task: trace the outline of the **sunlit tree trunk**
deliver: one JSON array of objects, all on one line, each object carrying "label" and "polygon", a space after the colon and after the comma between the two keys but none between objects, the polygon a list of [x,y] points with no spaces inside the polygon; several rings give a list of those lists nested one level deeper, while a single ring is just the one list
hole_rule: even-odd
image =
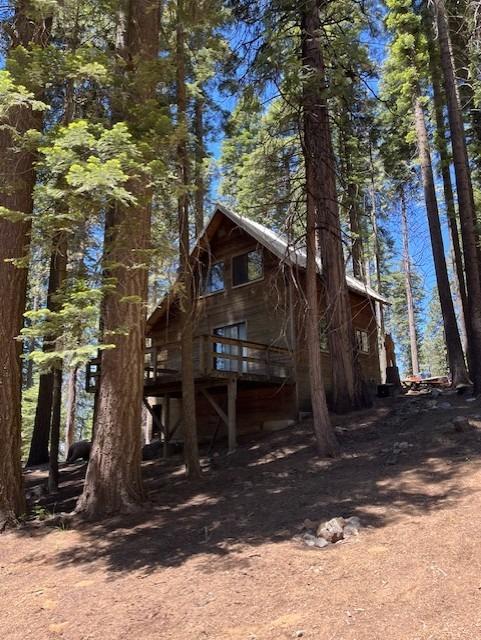
[{"label": "sunlit tree trunk", "polygon": [[[84,517],[92,519],[111,514],[137,510],[145,498],[141,475],[141,422],[144,374],[144,338],[148,289],[147,284],[146,254],[150,248],[150,234],[152,193],[147,178],[136,176],[129,181],[129,189],[136,198],[136,204],[129,206],[119,204],[111,211],[112,219],[106,250],[113,266],[109,274],[117,280],[115,290],[107,292],[104,303],[104,334],[116,348],[103,352],[94,439],[83,492],[75,510]],[[158,80],[153,73],[142,73],[158,57],[160,18],[160,6],[158,0],[128,0],[125,13],[125,40],[122,49],[129,81],[127,91],[132,99],[125,101],[124,120],[134,128],[138,125],[135,110],[130,111],[130,107],[153,98]]]},{"label": "sunlit tree trunk", "polygon": [[[28,106],[12,106],[5,115],[0,130],[0,163],[2,178],[0,185],[0,207],[25,214],[26,218],[15,222],[0,216],[0,289],[2,300],[0,307],[0,531],[14,523],[26,509],[23,491],[21,459],[21,391],[22,385],[21,344],[17,339],[23,325],[23,315],[25,310],[27,279],[27,270],[24,263],[28,253],[33,205],[32,195],[35,182],[34,161],[36,156],[29,150],[16,147],[11,132],[12,127],[20,135],[31,129],[41,130],[42,118],[40,112],[33,112]],[[10,52],[19,46],[27,48],[32,44],[43,46],[48,40],[50,19],[35,21],[31,3],[20,1],[16,5],[8,33],[10,40]]]},{"label": "sunlit tree trunk", "polygon": [[325,292],[329,347],[332,365],[332,406],[335,412],[345,412],[362,407],[366,403],[359,367],[355,354],[355,346],[350,303],[346,279],[336,185],[336,177],[326,93],[325,69],[319,37],[320,32],[319,3],[315,0],[309,0],[304,3],[301,16],[302,60],[307,75],[303,92],[304,123],[303,150],[306,165],[308,201],[314,206]]},{"label": "sunlit tree trunk", "polygon": [[460,331],[462,335],[464,349],[469,356],[467,337],[469,330],[469,316],[465,278],[463,258],[458,228],[458,224],[450,169],[451,165],[444,116],[444,97],[441,85],[441,72],[439,64],[439,55],[432,31],[430,19],[428,17],[425,21],[428,42],[430,75],[433,89],[434,112],[436,127],[435,143],[439,156],[445,205],[451,239],[455,272],[457,280],[457,290],[461,304],[461,308],[459,316]]},{"label": "sunlit tree trunk", "polygon": [[451,292],[445,257],[441,226],[439,216],[433,172],[424,112],[419,95],[414,99],[414,111],[418,150],[424,190],[424,195],[428,220],[437,285],[444,326],[445,339],[452,384],[455,387],[469,384],[469,380],[464,359]]},{"label": "sunlit tree trunk", "polygon": [[411,260],[409,250],[409,236],[407,218],[407,212],[404,189],[401,185],[399,191],[401,206],[402,237],[403,239],[403,268],[405,279],[405,287],[407,304],[408,322],[410,346],[411,358],[411,372],[415,375],[419,374],[418,344],[417,339],[414,304],[412,285]]},{"label": "sunlit tree trunk", "polygon": [[478,258],[477,237],[475,226],[475,220],[476,216],[473,191],[463,121],[456,82],[445,7],[443,0],[433,0],[439,41],[441,64],[448,111],[454,167],[455,172],[464,255],[464,261],[466,276],[466,287],[468,295],[468,318],[469,329],[468,333],[471,374],[473,380],[475,393],[479,394],[481,390],[481,282]]},{"label": "sunlit tree trunk", "polygon": [[176,61],[177,75],[176,79],[179,139],[177,150],[177,158],[180,189],[178,201],[180,306],[181,320],[181,364],[182,386],[182,416],[184,447],[184,458],[187,475],[192,478],[199,477],[201,473],[199,459],[197,435],[195,387],[193,360],[194,302],[194,282],[190,257],[188,196],[189,178],[189,171],[187,149],[187,105],[185,59],[184,4],[182,0],[177,0]]}]

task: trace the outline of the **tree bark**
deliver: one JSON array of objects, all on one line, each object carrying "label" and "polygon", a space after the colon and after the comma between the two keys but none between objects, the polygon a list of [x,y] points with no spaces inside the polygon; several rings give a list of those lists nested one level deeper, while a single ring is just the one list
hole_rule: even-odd
[{"label": "tree bark", "polygon": [[196,237],[199,237],[204,227],[204,201],[205,195],[204,172],[204,168],[203,164],[205,156],[204,137],[204,100],[202,96],[195,98],[194,109],[194,122],[195,144],[195,175],[194,179],[195,185],[194,203],[195,213],[195,229]]},{"label": "tree bark", "polygon": [[446,346],[452,385],[456,387],[470,383],[467,372],[452,298],[448,273],[446,263],[433,172],[424,112],[419,95],[414,100],[414,111],[418,150],[422,176],[424,192],[437,284],[444,327]]},{"label": "tree bark", "polygon": [[[8,127],[14,128],[21,135],[30,129],[41,129],[42,115],[25,106],[13,106],[7,113],[2,124],[8,126],[0,128],[0,164],[2,175],[0,187],[0,206],[25,214],[25,218],[15,223],[0,216],[0,288],[3,303],[0,308],[0,531],[16,523],[18,518],[26,509],[23,487],[21,460],[21,390],[22,386],[21,343],[16,339],[22,327],[25,308],[27,280],[27,270],[24,265],[20,267],[11,260],[24,262],[28,249],[33,203],[32,195],[35,182],[34,154],[26,149],[16,148]],[[48,40],[49,21],[36,22],[28,17],[30,2],[17,2],[9,34],[11,38],[10,49],[15,49],[18,45],[28,48],[32,43],[41,46]]]},{"label": "tree bark", "polygon": [[469,317],[463,258],[459,234],[452,181],[450,168],[451,164],[448,146],[444,116],[444,106],[445,102],[440,79],[439,53],[434,40],[430,18],[425,20],[429,54],[429,65],[433,91],[434,112],[436,127],[436,133],[435,140],[438,153],[443,184],[443,190],[447,216],[451,239],[457,283],[457,289],[461,303],[460,324],[460,331],[464,338],[463,343],[464,350],[468,353],[467,335],[470,331],[469,324]]},{"label": "tree bark", "polygon": [[[86,519],[95,519],[117,513],[136,511],[145,500],[141,474],[141,420],[144,379],[145,319],[148,290],[147,282],[146,255],[150,247],[150,236],[152,192],[147,178],[136,176],[131,179],[128,186],[137,203],[130,206],[116,205],[112,212],[112,225],[107,252],[110,260],[115,266],[109,270],[116,283],[115,290],[106,293],[104,305],[104,328],[106,339],[116,347],[103,352],[94,438],[83,491],[75,511]],[[160,17],[160,6],[158,0],[129,0],[127,13],[125,43],[119,43],[126,60],[127,91],[132,101],[125,100],[124,120],[134,128],[138,126],[134,113],[129,110],[130,106],[150,100],[155,96],[157,80],[152,73],[142,73],[158,56]]]},{"label": "tree bark", "polygon": [[67,453],[70,447],[75,441],[76,422],[77,406],[77,381],[79,368],[77,364],[69,370],[67,381],[67,396],[66,413],[65,436],[65,457]]},{"label": "tree bark", "polygon": [[362,281],[365,279],[363,259],[363,245],[360,218],[359,199],[359,191],[358,187],[353,179],[353,170],[351,154],[348,141],[353,134],[352,129],[351,117],[348,105],[343,105],[342,131],[339,134],[341,141],[341,151],[344,161],[343,163],[346,198],[351,239],[351,254],[353,273],[354,277]]},{"label": "tree bark", "polygon": [[62,371],[61,363],[53,371],[52,415],[51,417],[50,434],[49,463],[48,488],[50,493],[57,493],[59,484],[59,467],[58,462],[60,434],[61,412]]},{"label": "tree bark", "polygon": [[306,167],[306,184],[308,200],[314,208],[322,265],[322,272],[325,291],[329,347],[331,355],[332,369],[332,406],[335,412],[344,413],[367,405],[367,399],[363,392],[363,387],[356,355],[350,303],[346,280],[336,186],[336,177],[326,93],[325,69],[319,38],[320,29],[319,4],[317,0],[307,0],[303,5],[301,19],[302,61],[307,76],[303,91],[303,150]]},{"label": "tree bark", "polygon": [[[45,464],[49,461],[49,444],[52,408],[53,381],[54,375],[52,370],[40,374],[34,425],[27,463],[27,467]],[[63,281],[66,264],[66,246],[59,246],[66,241],[62,234],[56,234],[52,243],[50,259],[48,288],[47,295],[47,308],[54,311],[56,306],[54,301],[54,297]],[[43,342],[42,349],[44,353],[52,352],[55,347],[55,336],[47,336]]]},{"label": "tree bark", "polygon": [[[321,363],[320,324],[318,284],[319,280],[317,261],[316,204],[313,200],[308,188],[307,194],[306,277],[306,300],[307,304],[306,323],[306,333],[308,349],[309,372],[313,420],[313,427],[318,451],[321,456],[337,456],[339,449],[337,440],[328,412]],[[306,162],[306,183],[312,178],[310,168]]]},{"label": "tree bark", "polygon": [[419,375],[419,366],[417,337],[413,296],[412,286],[411,263],[409,248],[409,236],[407,220],[407,213],[404,189],[401,185],[399,190],[401,206],[402,236],[403,240],[403,269],[405,277],[405,285],[407,305],[408,322],[411,357],[411,371],[413,375]]},{"label": "tree bark", "polygon": [[475,226],[476,215],[469,163],[462,115],[456,83],[447,19],[443,0],[434,0],[444,85],[447,103],[454,167],[455,172],[465,264],[469,331],[468,333],[471,374],[476,395],[481,393],[481,283],[478,259],[477,236]]},{"label": "tree bark", "polygon": [[196,417],[195,383],[193,366],[194,284],[190,259],[188,195],[189,175],[187,148],[187,103],[185,69],[184,5],[182,0],[177,0],[176,56],[177,72],[176,80],[179,139],[177,150],[177,159],[180,190],[178,201],[179,251],[179,277],[181,333],[182,415],[184,450],[184,458],[187,475],[192,478],[200,477],[201,473],[199,460]]},{"label": "tree bark", "polygon": [[[376,281],[376,286],[379,293],[382,292],[381,263],[381,249],[380,245],[377,218],[376,193],[374,181],[374,166],[372,152],[371,141],[369,148],[371,180],[370,188],[371,210],[371,221],[374,243],[374,257]],[[377,301],[375,303],[378,348],[381,379],[381,383],[386,383],[386,375],[387,361],[385,343],[385,329],[384,310],[381,302]]]}]

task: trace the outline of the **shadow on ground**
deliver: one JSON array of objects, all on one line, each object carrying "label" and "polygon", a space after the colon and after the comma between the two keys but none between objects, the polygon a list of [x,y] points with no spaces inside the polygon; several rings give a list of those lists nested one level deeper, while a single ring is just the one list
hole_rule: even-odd
[{"label": "shadow on ground", "polygon": [[[245,546],[256,547],[267,542],[281,542],[292,538],[305,518],[324,519],[340,515],[361,517],[363,527],[381,527],[400,518],[418,517],[435,510],[448,508],[466,495],[461,480],[464,475],[480,467],[481,428],[468,433],[456,434],[448,421],[455,415],[471,415],[477,411],[461,398],[453,397],[451,410],[433,410],[426,399],[401,398],[379,406],[375,410],[344,417],[337,426],[342,446],[342,456],[334,460],[322,460],[317,457],[312,435],[308,423],[291,430],[252,438],[231,455],[220,454],[213,458],[211,467],[200,482],[189,482],[183,477],[180,459],[145,463],[145,480],[151,502],[140,514],[80,527],[81,542],[43,560],[61,566],[81,564],[87,568],[94,561],[103,561],[110,572],[138,570],[148,572],[160,567],[176,566],[195,556],[202,556],[201,570],[209,572],[208,555],[225,556],[229,563],[245,562]],[[71,510],[80,491],[85,465],[65,469],[61,473],[62,487],[60,495],[43,503],[46,508],[61,511]],[[408,441],[412,446],[392,465],[392,446],[395,441]],[[49,535],[51,528],[27,526],[14,535]]]}]

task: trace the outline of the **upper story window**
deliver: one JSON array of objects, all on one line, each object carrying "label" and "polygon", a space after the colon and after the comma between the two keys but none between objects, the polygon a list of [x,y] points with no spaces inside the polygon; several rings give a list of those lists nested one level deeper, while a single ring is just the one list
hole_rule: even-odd
[{"label": "upper story window", "polygon": [[218,262],[211,265],[206,274],[203,286],[202,293],[204,295],[218,292],[223,291],[225,287],[224,280],[224,262]]},{"label": "upper story window", "polygon": [[234,287],[261,279],[263,276],[263,258],[261,250],[255,250],[236,256],[232,257],[232,284]]},{"label": "upper story window", "polygon": [[356,329],[355,332],[356,344],[358,352],[364,354],[369,354],[370,350],[369,336],[367,331],[359,329]]}]

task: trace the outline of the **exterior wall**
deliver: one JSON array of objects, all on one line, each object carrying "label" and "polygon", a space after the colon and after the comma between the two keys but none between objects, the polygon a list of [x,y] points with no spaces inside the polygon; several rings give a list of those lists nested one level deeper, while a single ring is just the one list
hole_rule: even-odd
[{"label": "exterior wall", "polygon": [[[366,383],[373,388],[381,382],[377,336],[377,329],[374,305],[373,301],[367,297],[349,291],[354,330],[359,329],[367,332],[369,339],[369,353],[359,353],[358,357],[363,377]],[[301,411],[309,411],[311,405],[307,346],[305,337],[304,316],[302,309],[302,303],[299,299],[297,304],[298,308],[296,312],[297,324],[297,381],[299,400],[299,407]],[[327,350],[321,354],[322,369],[328,403],[332,382],[332,365],[329,353]],[[321,285],[319,283],[320,307],[321,316],[325,307],[322,300]],[[302,288],[304,284],[304,274],[300,275],[299,281]]]},{"label": "exterior wall", "polygon": [[[265,420],[295,417],[298,410],[310,410],[310,398],[309,375],[304,325],[305,309],[302,293],[304,286],[304,271],[292,278],[289,269],[281,265],[277,258],[264,248],[264,274],[261,280],[236,287],[232,286],[232,257],[257,248],[257,241],[227,218],[223,217],[211,241],[208,252],[204,250],[198,261],[204,265],[224,260],[224,291],[198,297],[194,335],[213,334],[216,327],[245,322],[247,329],[247,340],[292,349],[297,385],[285,385],[282,389],[270,387],[239,388],[237,405],[239,432],[258,427]],[[359,354],[359,360],[365,380],[376,385],[380,380],[375,314],[373,302],[365,296],[350,292],[350,297],[354,327],[368,332],[370,348],[369,354]],[[155,344],[159,345],[180,340],[178,311],[173,303],[171,308],[152,328],[149,334]],[[217,423],[217,416],[205,399],[199,395],[198,412],[201,436],[211,433]],[[332,378],[330,355],[324,352],[322,358],[325,383],[328,397]],[[178,362],[170,362],[169,367],[180,369],[180,355],[177,351]],[[225,391],[221,391],[219,403],[225,408]],[[226,429],[221,425],[221,434]],[[321,280],[318,287],[321,293]]]},{"label": "exterior wall", "polygon": [[[289,347],[289,325],[287,311],[286,288],[284,284],[278,261],[272,254],[264,249],[264,275],[261,280],[234,287],[232,285],[232,257],[259,248],[255,240],[228,220],[224,219],[211,244],[209,254],[205,252],[201,259],[204,263],[224,261],[225,267],[225,290],[199,297],[197,305],[195,328],[196,335],[212,334],[215,328],[242,322],[247,324],[247,340],[283,347]],[[179,340],[179,323],[176,309],[171,309],[171,313],[164,320],[154,327],[150,334],[156,344]]]}]

